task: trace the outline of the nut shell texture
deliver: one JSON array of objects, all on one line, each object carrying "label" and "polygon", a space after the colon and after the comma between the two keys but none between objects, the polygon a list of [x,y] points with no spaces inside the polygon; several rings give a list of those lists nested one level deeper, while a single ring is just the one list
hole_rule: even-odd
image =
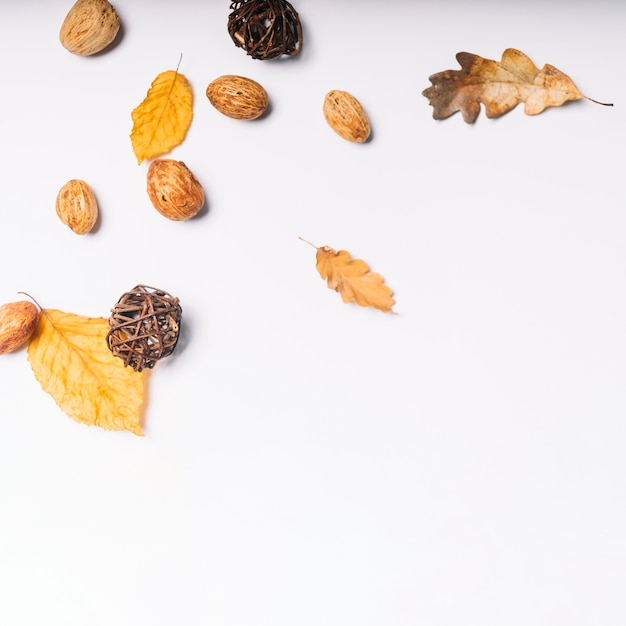
[{"label": "nut shell texture", "polygon": [[112,5],[106,0],[77,0],[66,16],[60,30],[59,37],[61,43],[68,51],[80,56],[88,56],[102,51],[113,42],[120,28],[120,19]]},{"label": "nut shell texture", "polygon": [[245,120],[252,120],[261,116],[267,109],[269,101],[267,92],[259,83],[249,78],[235,75],[225,75],[216,79],[207,86],[206,93],[207,97],[213,106],[223,114],[234,119]]},{"label": "nut shell texture", "polygon": [[370,134],[370,122],[362,106],[358,100],[348,92],[339,90],[331,90],[325,97],[323,105],[323,113],[326,120],[330,127],[339,135],[343,138],[351,142],[362,143],[368,139]]},{"label": "nut shell texture", "polygon": [[19,301],[0,306],[0,354],[5,354],[14,351],[24,344],[30,337],[36,326],[39,313],[38,309],[32,302],[26,301]]},{"label": "nut shell texture", "polygon": [[147,174],[147,192],[152,203],[159,213],[171,220],[180,221],[189,219],[198,214],[204,205],[205,199],[203,188],[192,172],[183,162],[170,159],[156,159],[150,164]]},{"label": "nut shell texture", "polygon": [[94,193],[90,186],[84,181],[79,179],[72,179],[65,184],[58,193],[56,201],[56,210],[57,214],[63,223],[70,227],[77,234],[85,234],[91,231],[97,221],[98,213],[98,208],[96,198]]}]

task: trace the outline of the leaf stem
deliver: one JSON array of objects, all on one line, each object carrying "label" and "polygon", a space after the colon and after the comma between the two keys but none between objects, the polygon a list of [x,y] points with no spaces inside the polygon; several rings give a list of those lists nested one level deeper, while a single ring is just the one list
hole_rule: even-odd
[{"label": "leaf stem", "polygon": [[614,106],[613,103],[606,103],[595,100],[587,96],[583,96],[590,101],[603,106],[610,106],[610,107]]},{"label": "leaf stem", "polygon": [[300,236],[297,238],[304,242],[310,245],[316,249],[319,249],[317,245],[316,247],[314,244]]},{"label": "leaf stem", "polygon": [[18,291],[17,293],[21,295],[24,295],[30,299],[38,306],[40,310],[43,310],[43,308],[36,299],[26,292]]}]

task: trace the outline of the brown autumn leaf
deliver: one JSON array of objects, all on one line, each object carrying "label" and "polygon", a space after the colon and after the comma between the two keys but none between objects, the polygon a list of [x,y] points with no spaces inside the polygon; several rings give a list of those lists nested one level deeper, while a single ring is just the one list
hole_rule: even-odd
[{"label": "brown autumn leaf", "polygon": [[570,78],[552,65],[546,64],[540,71],[528,56],[517,50],[510,48],[504,51],[500,62],[488,59],[466,52],[460,52],[455,56],[462,69],[439,72],[430,76],[431,86],[422,92],[434,108],[433,117],[438,120],[445,119],[460,110],[466,123],[473,123],[479,114],[481,103],[485,105],[485,112],[488,118],[498,117],[523,102],[526,115],[537,115],[548,107],[561,105],[565,102],[584,98],[609,107],[613,105],[598,102],[582,94]]},{"label": "brown autumn leaf", "polygon": [[145,99],[132,112],[133,128],[131,132],[131,143],[139,164],[144,160],[167,153],[182,142],[192,121],[193,111],[193,95],[190,83],[184,75],[175,70],[169,70],[159,74],[152,83]]},{"label": "brown autumn leaf", "polygon": [[142,436],[141,420],[147,381],[145,372],[139,373],[126,366],[108,350],[106,341],[109,325],[107,319],[86,317],[51,309],[42,309],[37,325],[28,345],[28,358],[36,378],[46,392],[50,394],[64,412],[76,421],[110,430],[127,430]]},{"label": "brown autumn leaf", "polygon": [[348,251],[344,250],[336,251],[328,246],[318,247],[310,244],[317,248],[316,259],[316,267],[322,279],[326,280],[329,288],[339,292],[344,302],[349,303],[353,302],[364,307],[371,306],[386,313],[391,312],[395,303],[392,290],[385,284],[381,275],[371,271],[366,263],[359,259],[353,259]]}]

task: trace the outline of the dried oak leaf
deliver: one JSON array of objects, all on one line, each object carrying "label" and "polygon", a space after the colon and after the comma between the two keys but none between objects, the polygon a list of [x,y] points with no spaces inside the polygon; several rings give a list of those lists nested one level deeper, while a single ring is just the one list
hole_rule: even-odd
[{"label": "dried oak leaf", "polygon": [[460,110],[466,123],[473,123],[479,114],[481,103],[485,105],[485,111],[488,118],[498,117],[524,101],[524,112],[528,115],[537,115],[549,106],[560,106],[566,101],[584,98],[602,104],[583,95],[568,76],[548,63],[540,71],[528,56],[518,50],[510,48],[504,51],[501,62],[488,59],[466,52],[460,52],[455,56],[462,70],[447,70],[430,76],[431,86],[422,92],[434,108],[433,117],[438,120],[445,119]]},{"label": "dried oak leaf", "polygon": [[91,318],[51,309],[42,309],[37,326],[29,341],[27,352],[32,369],[43,390],[50,394],[64,412],[73,419],[84,424],[95,425],[108,430],[127,430],[142,436],[141,420],[147,381],[145,372],[139,373],[130,368],[125,367],[121,360],[113,356],[107,347],[106,336],[109,330],[108,320],[104,318]]},{"label": "dried oak leaf", "polygon": [[144,160],[167,153],[182,142],[192,121],[193,111],[193,93],[188,79],[177,71],[169,70],[159,74],[152,83],[145,99],[132,112],[133,128],[130,136],[133,149],[139,164]]},{"label": "dried oak leaf", "polygon": [[329,288],[339,292],[344,302],[349,303],[353,302],[363,307],[370,306],[387,313],[392,312],[392,308],[395,304],[392,290],[385,284],[381,275],[371,271],[366,263],[359,259],[353,259],[348,251],[344,250],[336,251],[328,246],[319,247],[313,246],[317,248],[316,259],[316,267],[322,279],[326,280]]}]

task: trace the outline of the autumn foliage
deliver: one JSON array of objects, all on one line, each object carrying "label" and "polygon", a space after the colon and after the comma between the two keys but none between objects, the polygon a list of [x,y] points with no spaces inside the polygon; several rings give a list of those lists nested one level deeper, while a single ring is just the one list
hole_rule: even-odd
[{"label": "autumn foliage", "polygon": [[108,320],[104,318],[91,318],[51,309],[43,309],[39,316],[37,326],[28,344],[28,357],[35,376],[44,390],[52,396],[62,411],[76,421],[110,430],[127,430],[142,436],[141,420],[146,390],[146,374],[137,372],[124,366],[121,360],[112,355],[106,344],[106,336],[109,330]]},{"label": "autumn foliage", "polygon": [[145,99],[132,112],[133,127],[131,134],[132,147],[139,163],[151,158],[165,154],[181,143],[184,139],[193,117],[193,95],[190,83],[184,75],[175,70],[169,70],[159,74],[152,83]]},{"label": "autumn foliage", "polygon": [[[162,328],[159,317],[142,311],[139,322],[124,309],[121,327],[110,333],[109,319],[91,318],[52,309],[39,309],[29,303],[14,303],[0,308],[0,354],[12,351],[28,340],[28,357],[36,379],[69,417],[79,422],[109,430],[126,430],[142,436],[141,422],[146,400],[146,370],[154,364],[153,332],[160,336],[167,331],[169,355],[178,340],[179,315]],[[430,76],[431,86],[422,92],[433,108],[433,117],[440,121],[460,111],[466,123],[474,123],[483,105],[487,118],[499,117],[523,102],[526,115],[537,115],[547,108],[588,97],[582,94],[569,76],[547,63],[540,70],[527,55],[513,48],[507,48],[499,62],[466,52],[456,54],[461,69],[441,71]],[[157,74],[142,102],[131,113],[133,125],[130,137],[133,151],[139,163],[165,154],[183,142],[193,118],[193,93],[189,80],[175,69]],[[395,303],[393,292],[381,275],[371,270],[365,261],[353,258],[347,250],[337,251],[327,245],[316,248],[316,269],[329,288],[339,293],[343,301],[393,314]],[[204,191],[184,163],[168,159],[157,159],[148,168],[148,194],[155,207],[171,220],[183,220],[195,216],[204,204]],[[208,85],[207,94],[212,104],[223,113],[237,119],[255,119],[265,111],[269,101],[264,88],[253,80],[231,75],[225,75]],[[330,126],[346,139],[362,143],[370,135],[369,121],[360,104],[347,92],[333,90],[326,95],[323,112]],[[57,203],[57,213],[77,232],[90,231],[97,214],[97,205],[90,213],[86,229],[75,229]],[[146,325],[144,320],[155,317],[156,328]],[[127,322],[131,323],[137,334],[127,334]]]},{"label": "autumn foliage", "polygon": [[329,288],[339,292],[344,303],[354,303],[364,307],[373,307],[386,313],[391,312],[395,303],[392,290],[385,284],[381,275],[371,271],[366,263],[362,260],[352,258],[351,254],[345,250],[336,251],[328,246],[316,247],[316,256],[316,267],[322,279],[326,280]]},{"label": "autumn foliage", "polygon": [[461,70],[447,70],[430,76],[431,86],[422,92],[433,107],[433,118],[442,120],[460,110],[465,122],[473,123],[479,115],[481,102],[484,106],[487,118],[498,117],[523,102],[526,115],[537,115],[549,107],[559,106],[568,101],[586,98],[567,75],[548,63],[540,71],[527,55],[510,47],[504,51],[500,62],[462,51],[455,56],[461,66]]}]

